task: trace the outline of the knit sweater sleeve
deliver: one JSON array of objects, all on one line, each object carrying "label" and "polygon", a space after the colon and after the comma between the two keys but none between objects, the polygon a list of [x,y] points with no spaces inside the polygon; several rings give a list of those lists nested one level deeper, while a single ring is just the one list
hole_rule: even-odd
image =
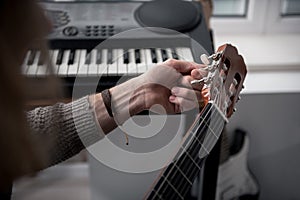
[{"label": "knit sweater sleeve", "polygon": [[95,113],[89,104],[88,97],[84,97],[68,104],[58,103],[52,106],[42,107],[37,108],[31,111],[27,112],[27,119],[32,133],[36,136],[43,146],[47,146],[47,153],[49,160],[49,166],[63,161],[73,156],[86,147],[98,141],[104,137],[104,135],[100,128],[95,116]]}]

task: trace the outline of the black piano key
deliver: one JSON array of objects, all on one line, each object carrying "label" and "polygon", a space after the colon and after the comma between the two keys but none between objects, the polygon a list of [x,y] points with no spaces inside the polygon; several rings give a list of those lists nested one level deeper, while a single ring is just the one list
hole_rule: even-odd
[{"label": "black piano key", "polygon": [[36,51],[34,50],[32,50],[28,59],[27,65],[32,65],[33,64],[36,53]]},{"label": "black piano key", "polygon": [[150,49],[151,53],[152,63],[157,63],[157,57],[156,52],[154,48],[152,48]]},{"label": "black piano key", "polygon": [[165,61],[168,59],[167,51],[165,49],[161,49],[162,60]]},{"label": "black piano key", "polygon": [[135,62],[137,63],[141,63],[140,52],[140,50],[139,49],[135,49],[134,53],[135,55]]},{"label": "black piano key", "polygon": [[96,64],[101,64],[101,50],[97,50],[96,59]]},{"label": "black piano key", "polygon": [[128,64],[129,62],[129,54],[128,50],[123,51],[125,52],[123,55],[123,59],[125,64]]},{"label": "black piano key", "polygon": [[39,67],[40,66],[44,64],[45,64],[45,54],[41,52],[40,55],[38,62]]},{"label": "black piano key", "polygon": [[113,57],[112,53],[112,49],[109,49],[107,53],[107,64],[112,64],[113,62],[113,58],[111,57]]},{"label": "black piano key", "polygon": [[74,64],[75,54],[75,50],[71,50],[69,55],[68,64],[69,65],[70,65]]},{"label": "black piano key", "polygon": [[176,52],[175,53],[175,49],[172,49],[172,56],[173,58],[178,60],[179,58]]},{"label": "black piano key", "polygon": [[92,52],[88,53],[85,60],[85,64],[88,65],[91,63],[91,53]]},{"label": "black piano key", "polygon": [[56,64],[57,65],[61,65],[62,64],[63,54],[63,50],[59,50],[57,57]]}]

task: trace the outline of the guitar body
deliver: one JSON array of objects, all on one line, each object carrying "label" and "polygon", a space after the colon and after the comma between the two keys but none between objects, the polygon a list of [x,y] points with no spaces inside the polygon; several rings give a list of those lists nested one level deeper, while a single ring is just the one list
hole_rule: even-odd
[{"label": "guitar body", "polygon": [[219,167],[219,172],[217,184],[216,200],[231,200],[235,199],[238,200],[242,199],[253,200],[257,200],[259,193],[259,188],[257,183],[254,177],[248,168],[247,161],[249,149],[250,141],[248,135],[243,135],[243,139],[240,150],[231,156],[223,163]]}]

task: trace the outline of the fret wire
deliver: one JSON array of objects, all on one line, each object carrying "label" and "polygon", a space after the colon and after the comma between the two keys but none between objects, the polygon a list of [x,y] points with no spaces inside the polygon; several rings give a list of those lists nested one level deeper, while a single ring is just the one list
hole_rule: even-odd
[{"label": "fret wire", "polygon": [[[157,197],[162,200],[163,200],[163,199],[160,194],[159,195],[155,189],[151,190],[154,191],[155,195],[153,197]],[[152,198],[152,199],[153,199],[154,198]]]},{"label": "fret wire", "polygon": [[174,165],[179,171],[183,176],[190,184],[191,186],[192,184],[193,183],[189,180],[188,176],[187,178],[186,176],[182,170],[175,164],[177,163],[174,163]]},{"label": "fret wire", "polygon": [[164,179],[168,184],[178,195],[182,200],[184,199],[181,195],[180,193],[173,185],[166,177],[162,175],[162,176]]},{"label": "fret wire", "polygon": [[[209,115],[211,110],[212,110],[213,106],[210,105],[210,108],[205,108],[208,110],[204,110],[203,114],[204,113],[207,117],[208,113]],[[170,171],[174,170],[173,169],[173,166],[172,169],[167,173],[166,177],[168,177],[170,175]],[[158,189],[160,190],[161,189],[163,185],[160,185],[162,186]],[[200,124],[203,124],[203,121],[201,121]]]},{"label": "fret wire", "polygon": [[[215,113],[216,113],[217,110],[215,109],[211,114],[211,110],[215,107],[213,106],[212,106],[207,110],[205,111],[208,113],[203,112],[207,115],[203,118],[204,117],[200,116],[200,120],[201,118],[202,120],[200,123],[200,125],[198,125],[196,133],[197,132],[198,132],[200,127],[203,125],[203,120],[204,122],[207,128],[208,126],[209,128],[209,126],[206,121],[207,116],[210,114],[211,116]],[[198,167],[193,169],[192,170],[192,176],[195,170],[196,169],[196,172],[200,170],[198,169],[202,169],[197,165],[194,166]],[[205,148],[199,140],[198,137],[194,137],[200,142],[200,143],[202,147],[202,148],[206,149]],[[169,176],[170,172],[166,175],[167,177],[165,179],[169,182],[167,179],[168,176]],[[187,155],[190,157],[192,156],[186,151]],[[194,159],[192,157],[191,160],[195,163],[196,163]],[[210,128],[210,131],[212,132],[214,131]],[[176,164],[175,162],[176,167],[178,168],[180,167],[176,165]],[[159,187],[159,191],[161,188],[162,187]],[[173,169],[169,170],[172,171],[172,170]],[[196,134],[194,135],[196,136]]]},{"label": "fret wire", "polygon": [[[192,176],[194,173],[194,171],[197,173],[199,172],[199,169],[193,168],[192,169]],[[200,140],[196,137],[195,136],[196,140],[198,140],[198,141]],[[196,152],[198,152],[199,151],[197,147]],[[187,155],[189,155],[188,151],[186,151]],[[219,125],[217,122],[216,125]],[[203,144],[202,147],[204,147]],[[193,160],[193,159],[194,158],[190,159]],[[220,128],[223,126],[219,127]],[[200,157],[195,157],[198,158]],[[213,114],[212,113],[212,115],[213,115]],[[221,130],[220,129],[220,131],[221,131]],[[194,142],[194,144],[195,144],[195,143]],[[201,143],[200,142],[200,144],[201,144]],[[194,162],[195,162],[195,161],[194,160]],[[197,171],[195,171],[195,170],[196,170]],[[196,174],[195,175],[196,177]]]}]

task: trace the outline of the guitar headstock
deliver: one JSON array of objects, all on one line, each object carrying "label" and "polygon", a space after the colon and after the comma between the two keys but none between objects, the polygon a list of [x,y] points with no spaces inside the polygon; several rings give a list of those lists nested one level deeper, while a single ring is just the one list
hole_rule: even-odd
[{"label": "guitar headstock", "polygon": [[[202,96],[205,103],[213,101],[224,115],[227,119],[231,116],[235,110],[235,103],[239,100],[239,96],[240,92],[243,88],[243,84],[247,71],[246,66],[243,59],[241,55],[239,55],[237,49],[233,46],[229,44],[224,45],[220,46],[215,54],[209,57],[201,56],[201,58],[206,65],[207,63],[207,68],[208,72],[207,77],[203,78],[204,86],[202,92]],[[210,63],[209,59],[212,59],[212,62]]]}]

